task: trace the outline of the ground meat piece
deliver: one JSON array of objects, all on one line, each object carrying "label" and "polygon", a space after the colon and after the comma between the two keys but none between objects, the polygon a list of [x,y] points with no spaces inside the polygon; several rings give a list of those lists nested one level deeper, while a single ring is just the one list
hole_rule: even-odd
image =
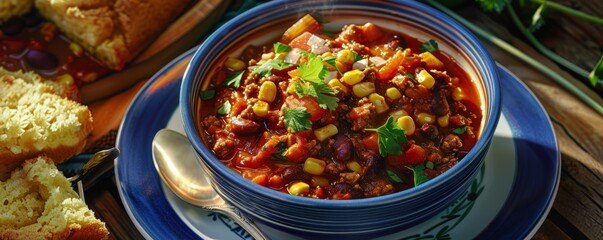
[{"label": "ground meat piece", "polygon": [[414,86],[414,82],[405,74],[396,74],[391,80],[391,81],[399,90],[403,92],[406,88],[413,88]]},{"label": "ground meat piece", "polygon": [[443,140],[441,145],[441,149],[445,151],[449,151],[453,150],[456,151],[463,146],[463,145],[462,141],[460,137],[454,134],[448,134]]},{"label": "ground meat piece", "polygon": [[363,80],[367,82],[375,82],[377,79],[377,71],[375,67],[368,67],[370,68],[366,68],[363,72],[365,76]]},{"label": "ground meat piece", "polygon": [[438,116],[442,116],[450,113],[450,109],[449,106],[447,99],[447,94],[446,90],[442,89],[440,89],[433,95],[431,103],[432,103],[432,109],[434,113]]},{"label": "ground meat piece", "polygon": [[260,77],[258,74],[249,74],[245,80],[243,81],[246,86],[251,84],[255,84],[257,87],[257,82],[259,81]]},{"label": "ground meat piece", "polygon": [[358,173],[354,172],[344,172],[339,174],[340,178],[339,177],[339,182],[342,182],[354,185],[357,183],[361,176]]},{"label": "ground meat piece", "polygon": [[217,130],[224,129],[224,122],[218,118],[214,115],[209,115],[205,117],[202,122],[204,127],[209,134],[214,135],[214,134]]},{"label": "ground meat piece", "polygon": [[449,118],[449,122],[452,126],[459,127],[466,126],[471,124],[471,120],[463,116],[464,115],[456,114],[458,115],[450,116]]},{"label": "ground meat piece", "polygon": [[363,98],[358,102],[358,106],[349,111],[347,115],[346,115],[348,119],[352,125],[351,129],[354,131],[360,131],[364,129],[368,126],[369,122],[373,117],[376,113],[375,106],[369,102],[367,98]]},{"label": "ground meat piece", "polygon": [[457,112],[463,112],[467,111],[467,108],[462,102],[458,101],[454,101],[453,104],[454,110]]},{"label": "ground meat piece", "polygon": [[372,179],[368,181],[361,181],[360,185],[361,185],[364,192],[364,197],[372,197],[384,195],[392,193],[394,190],[393,185],[388,181],[384,179]]},{"label": "ground meat piece", "polygon": [[332,177],[338,176],[340,172],[346,170],[346,166],[342,164],[338,164],[331,162],[329,162],[325,167],[325,169],[323,173],[324,174],[327,176]]},{"label": "ground meat piece", "polygon": [[254,113],[253,108],[254,104],[259,100],[255,98],[250,98],[248,101],[247,107],[239,114],[240,117],[245,119],[254,120],[257,118],[256,114]]},{"label": "ground meat piece", "polygon": [[357,185],[353,185],[346,183],[337,183],[331,188],[329,192],[330,194],[332,199],[352,199],[361,198],[363,197],[363,193],[361,188]]},{"label": "ground meat piece", "polygon": [[216,141],[214,145],[213,150],[217,157],[223,159],[227,158],[234,149],[235,143],[232,139],[223,137],[225,138],[220,138],[216,139]]},{"label": "ground meat piece", "polygon": [[351,25],[347,25],[343,27],[342,31],[338,36],[337,40],[336,41],[349,43],[354,42],[360,42],[360,43],[364,42],[364,32],[361,27],[361,26],[356,25],[352,24]]},{"label": "ground meat piece", "polygon": [[245,85],[244,94],[246,98],[250,98],[255,97],[258,95],[259,87],[256,83],[250,83],[249,85]]}]

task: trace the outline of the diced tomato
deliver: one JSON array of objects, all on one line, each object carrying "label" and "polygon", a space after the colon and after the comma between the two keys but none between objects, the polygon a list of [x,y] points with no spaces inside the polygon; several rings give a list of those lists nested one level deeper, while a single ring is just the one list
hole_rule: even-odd
[{"label": "diced tomato", "polygon": [[418,145],[414,144],[412,144],[405,153],[405,159],[408,164],[413,166],[419,164],[423,163],[426,159],[426,150],[422,147]]},{"label": "diced tomato", "polygon": [[378,134],[375,132],[370,132],[369,135],[361,140],[361,143],[365,148],[374,152],[377,153],[379,152],[378,139]]},{"label": "diced tomato", "polygon": [[287,98],[286,102],[288,107],[293,108],[299,107],[303,107],[306,108],[306,111],[311,114],[310,120],[315,121],[323,117],[325,114],[327,110],[320,107],[316,99],[310,96],[303,96],[305,97],[297,98]]},{"label": "diced tomato", "polygon": [[275,189],[279,189],[284,187],[284,183],[283,179],[281,175],[272,175],[268,180],[268,186]]},{"label": "diced tomato", "polygon": [[307,159],[308,155],[308,150],[305,145],[307,144],[306,138],[300,137],[296,137],[296,143],[292,144],[283,154],[289,161],[297,163],[301,163]]},{"label": "diced tomato", "polygon": [[251,181],[257,184],[264,186],[266,186],[268,182],[267,180],[267,176],[265,174],[262,174],[255,176]]},{"label": "diced tomato", "polygon": [[268,140],[262,147],[255,156],[247,157],[249,158],[244,158],[239,160],[239,165],[243,167],[256,168],[260,166],[266,161],[270,159],[274,153],[278,151],[277,147],[275,146],[279,143],[278,138],[275,137]]},{"label": "diced tomato", "polygon": [[304,32],[304,33],[298,36],[292,40],[289,44],[290,47],[292,48],[296,48],[309,52],[312,50],[310,45],[307,44],[308,40],[310,39],[313,34],[309,32]]},{"label": "diced tomato", "polygon": [[401,64],[404,59],[405,55],[403,51],[402,50],[398,50],[393,56],[388,59],[384,66],[383,66],[378,70],[377,75],[378,79],[383,82],[384,82],[394,77],[397,72],[398,72],[398,68]]}]

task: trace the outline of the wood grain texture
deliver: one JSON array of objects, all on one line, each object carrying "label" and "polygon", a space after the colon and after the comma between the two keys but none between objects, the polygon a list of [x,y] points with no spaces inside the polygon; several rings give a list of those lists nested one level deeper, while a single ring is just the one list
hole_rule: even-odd
[{"label": "wood grain texture", "polygon": [[[561,239],[565,238],[580,239],[603,239],[603,117],[598,114],[547,77],[506,52],[487,42],[487,47],[497,62],[502,64],[527,84],[542,104],[551,118],[560,146],[562,161],[562,171],[558,193],[551,212],[546,222],[533,238],[538,239]],[[556,17],[538,37],[541,41],[564,57],[585,68],[593,66],[600,57],[603,46],[603,28],[579,23],[582,21],[566,17]],[[536,51],[511,29],[492,20],[502,16],[489,16],[472,7],[466,7],[461,14],[468,19],[508,42],[570,80],[575,84],[579,84],[583,81],[575,78]],[[575,4],[581,3],[583,7],[588,6],[592,12],[599,13],[603,12],[603,3],[595,1],[571,1]],[[583,84],[578,87],[600,102],[602,98]]]}]

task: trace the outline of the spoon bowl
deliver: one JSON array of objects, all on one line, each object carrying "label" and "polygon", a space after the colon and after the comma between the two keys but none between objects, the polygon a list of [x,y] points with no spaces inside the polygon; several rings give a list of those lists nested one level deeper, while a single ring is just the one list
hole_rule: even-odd
[{"label": "spoon bowl", "polygon": [[243,215],[236,209],[224,201],[224,199],[218,195],[211,185],[197,158],[195,151],[187,138],[182,134],[169,129],[162,129],[156,133],[152,143],[152,154],[155,167],[158,174],[164,183],[181,199],[191,204],[208,210],[222,213],[228,216],[242,227],[251,235],[256,239],[269,239],[253,222]]}]

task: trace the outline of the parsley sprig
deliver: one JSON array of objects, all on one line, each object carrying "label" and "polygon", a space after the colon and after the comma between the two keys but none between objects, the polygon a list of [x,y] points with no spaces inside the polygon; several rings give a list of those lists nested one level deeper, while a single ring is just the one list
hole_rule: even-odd
[{"label": "parsley sprig", "polygon": [[328,67],[323,63],[323,59],[317,56],[313,53],[305,52],[301,52],[302,55],[307,57],[307,61],[300,64],[297,70],[299,71],[301,81],[296,81],[296,92],[300,97],[305,96],[311,96],[315,98],[319,104],[320,107],[334,111],[337,106],[338,98],[333,95],[337,94],[337,90],[335,90],[326,85],[324,81],[329,72]]},{"label": "parsley sprig", "polygon": [[364,129],[371,131],[376,131],[378,135],[378,139],[379,153],[384,156],[389,155],[396,155],[401,154],[403,149],[402,145],[408,142],[405,134],[405,130],[403,129],[395,122],[393,117],[389,117],[385,124],[375,129]]},{"label": "parsley sprig", "polygon": [[284,108],[284,119],[285,127],[291,129],[295,132],[298,132],[312,129],[312,123],[310,120],[311,114],[305,110],[307,109],[303,107],[298,107],[294,108]]},{"label": "parsley sprig", "polygon": [[271,59],[273,60],[269,60],[258,66],[253,70],[252,74],[258,74],[261,76],[269,76],[272,74],[272,70],[282,70],[293,66],[293,64],[282,61],[284,60],[276,59]]}]

